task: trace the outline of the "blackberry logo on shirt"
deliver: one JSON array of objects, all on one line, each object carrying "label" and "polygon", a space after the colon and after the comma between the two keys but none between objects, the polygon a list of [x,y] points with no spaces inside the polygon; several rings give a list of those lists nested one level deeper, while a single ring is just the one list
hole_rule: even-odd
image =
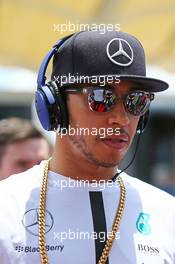
[{"label": "blackberry logo on shirt", "polygon": [[[19,252],[18,253],[22,252],[29,253],[35,253],[39,252],[39,247],[37,246],[28,246],[24,245],[22,246],[19,244],[15,244],[14,247],[15,251]],[[46,245],[45,247],[47,252],[48,251],[56,251],[61,253],[63,251],[64,247],[64,245]]]},{"label": "blackberry logo on shirt", "polygon": [[[38,236],[38,232],[39,214],[39,208],[32,208],[34,209],[27,210],[24,215],[22,221],[22,223],[26,230],[27,231],[31,234],[35,236]],[[54,224],[54,219],[51,213],[47,210],[46,209],[46,214],[45,216],[46,222],[45,226],[46,232],[47,233],[51,230]]]},{"label": "blackberry logo on shirt", "polygon": [[149,235],[151,231],[151,227],[150,227],[148,222],[150,217],[150,214],[145,213],[141,212],[143,213],[140,213],[136,223],[137,230],[144,235]]},{"label": "blackberry logo on shirt", "polygon": [[154,255],[155,257],[155,255],[158,256],[160,252],[159,248],[154,246],[145,245],[141,244],[138,244],[138,248],[139,252],[146,254]]}]

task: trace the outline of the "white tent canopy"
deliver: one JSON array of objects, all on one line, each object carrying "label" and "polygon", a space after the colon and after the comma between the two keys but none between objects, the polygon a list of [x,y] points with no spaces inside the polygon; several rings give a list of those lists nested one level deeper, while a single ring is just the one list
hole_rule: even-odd
[{"label": "white tent canopy", "polygon": [[0,69],[0,103],[3,104],[7,104],[16,103],[20,105],[21,104],[31,104],[31,102],[33,98],[34,92],[36,89],[36,84],[37,74],[34,72],[30,70],[22,68],[14,67],[9,67],[1,66]]},{"label": "white tent canopy", "polygon": [[168,90],[158,93],[156,93],[155,99],[152,105],[152,109],[160,111],[171,111],[174,115],[175,113],[175,74],[168,72],[164,70],[159,67],[155,66],[148,66],[147,69],[147,75],[150,77],[157,78],[166,81],[169,85],[169,86]]}]

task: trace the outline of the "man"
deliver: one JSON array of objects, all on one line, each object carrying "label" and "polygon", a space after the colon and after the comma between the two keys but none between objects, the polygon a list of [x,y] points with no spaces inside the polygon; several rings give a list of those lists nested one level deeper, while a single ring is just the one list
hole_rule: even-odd
[{"label": "man", "polygon": [[[144,263],[155,264],[166,263],[171,264],[175,263],[175,205],[174,198],[168,194],[156,188],[117,170],[118,165],[127,152],[136,133],[142,133],[147,121],[149,106],[154,97],[154,93],[168,88],[167,83],[146,77],[144,51],[139,41],[134,37],[126,33],[113,31],[102,34],[97,31],[86,31],[77,33],[58,42],[46,56],[41,66],[38,77],[38,88],[36,94],[36,108],[41,123],[46,130],[57,130],[57,138],[51,161],[45,161],[20,175],[11,177],[0,184],[0,258],[2,264],[25,263],[34,263],[53,264],[57,263],[100,264],[104,263],[113,264]],[[49,61],[53,56],[52,82],[46,82],[45,74]],[[101,83],[102,76],[105,80],[105,85]]]},{"label": "man", "polygon": [[41,160],[46,159],[50,156],[50,152],[51,148],[50,148],[49,144],[42,134],[34,127],[30,121],[20,118],[11,117],[9,118],[0,120],[0,180],[4,179],[10,176],[10,175],[22,172],[32,167],[36,164],[39,164]]}]

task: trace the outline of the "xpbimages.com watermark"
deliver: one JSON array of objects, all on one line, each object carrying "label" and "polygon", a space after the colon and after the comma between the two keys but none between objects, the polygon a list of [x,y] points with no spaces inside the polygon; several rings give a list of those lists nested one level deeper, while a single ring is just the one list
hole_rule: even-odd
[{"label": "xpbimages.com watermark", "polygon": [[54,232],[54,240],[57,240],[63,242],[65,240],[97,240],[97,239],[101,242],[105,242],[106,240],[107,239],[113,236],[115,236],[116,241],[117,240],[120,239],[120,233],[119,231],[114,234],[111,230],[111,232],[98,232],[100,233],[94,232],[96,231],[89,233],[91,232],[79,231],[79,230],[75,232],[76,231],[72,231],[69,229],[68,231],[60,232]]},{"label": "xpbimages.com watermark", "polygon": [[114,75],[109,75],[87,76],[79,75],[77,72],[75,75],[71,75],[70,72],[67,76],[63,75],[59,76],[53,76],[53,80],[57,82],[61,86],[65,85],[66,84],[75,84],[73,83],[80,84],[99,84],[100,86],[104,86],[107,84],[105,83],[112,84],[112,83],[119,84],[120,82],[120,80],[118,75],[112,76]]},{"label": "xpbimages.com watermark", "polygon": [[108,136],[116,136],[121,134],[120,129],[121,128],[102,128],[104,127],[97,128],[93,127],[91,128],[75,127],[71,127],[69,124],[68,128],[62,128],[56,132],[62,139],[65,136],[69,135],[70,136],[76,136],[74,135],[81,136],[90,136],[90,135],[94,136],[98,136],[100,138],[104,138]]},{"label": "xpbimages.com watermark", "polygon": [[60,34],[64,34],[65,32],[76,33],[74,32],[85,31],[99,31],[100,34],[105,34],[106,31],[120,31],[120,24],[108,24],[100,23],[102,24],[90,23],[92,24],[86,23],[79,23],[79,21],[78,21],[75,23],[73,23],[69,21],[65,22],[67,23],[57,23],[59,24],[54,23],[53,26],[53,31],[55,32],[59,32]]},{"label": "xpbimages.com watermark", "polygon": [[48,179],[48,183],[53,185],[56,189],[57,188],[62,191],[66,189],[79,189],[77,188],[84,189],[92,188],[94,189],[98,189],[98,191],[102,191],[106,189],[111,188],[118,186],[118,183],[116,183],[117,185],[111,180],[105,181],[107,180],[95,180],[95,179],[90,181],[88,180],[83,180],[73,179],[69,177],[66,178],[68,179],[64,179],[52,180]]}]

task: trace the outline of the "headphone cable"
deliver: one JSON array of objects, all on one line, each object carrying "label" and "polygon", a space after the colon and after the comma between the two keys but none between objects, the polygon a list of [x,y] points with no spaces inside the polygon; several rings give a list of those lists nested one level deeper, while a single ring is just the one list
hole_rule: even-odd
[{"label": "headphone cable", "polygon": [[131,160],[127,166],[122,170],[121,171],[116,173],[114,177],[113,176],[112,181],[116,181],[117,177],[129,167],[133,162],[136,156],[136,155],[138,148],[142,133],[141,132],[138,136],[136,144],[136,146],[134,154]]}]

